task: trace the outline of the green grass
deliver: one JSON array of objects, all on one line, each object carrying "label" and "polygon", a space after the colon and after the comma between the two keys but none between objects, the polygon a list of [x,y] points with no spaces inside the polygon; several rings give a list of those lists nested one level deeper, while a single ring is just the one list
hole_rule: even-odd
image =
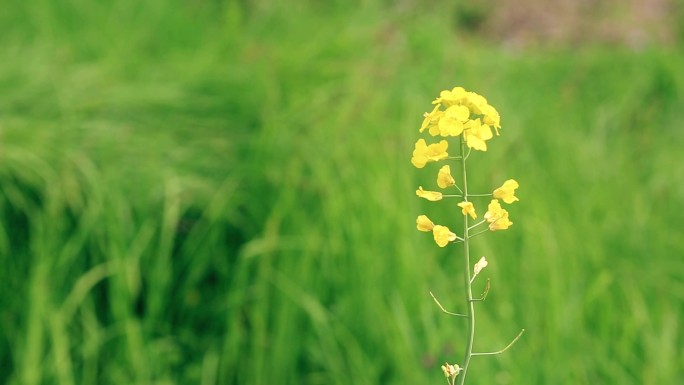
[{"label": "green grass", "polygon": [[510,351],[494,358],[475,358],[469,372],[469,384],[672,384],[684,375],[684,337],[679,326],[684,314],[684,240],[677,232],[684,204],[684,173],[679,165],[683,146],[684,56],[679,50],[656,48],[639,52],[603,47],[510,51],[454,31],[452,15],[443,9],[360,4],[277,6],[269,3],[181,1],[113,2],[101,6],[75,0],[16,2],[0,18],[0,259],[0,382],[11,384],[265,384],[396,384],[443,383],[440,364],[460,360],[466,323],[442,314],[427,293],[431,290],[453,311],[462,308],[460,249],[438,249],[428,235],[415,231],[415,216],[425,212],[445,223],[460,215],[416,198],[416,186],[431,186],[434,164],[417,171],[409,162],[422,114],[439,91],[459,84],[486,96],[502,115],[503,131],[485,154],[472,154],[471,189],[486,191],[510,177],[520,181],[520,202],[510,208],[513,228],[474,239],[473,254],[488,257],[492,291],[478,310],[476,350],[498,350],[523,327],[528,331]]}]

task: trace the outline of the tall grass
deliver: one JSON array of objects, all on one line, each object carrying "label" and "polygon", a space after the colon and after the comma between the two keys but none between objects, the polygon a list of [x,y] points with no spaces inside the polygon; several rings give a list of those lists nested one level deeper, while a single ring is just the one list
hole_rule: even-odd
[{"label": "tall grass", "polygon": [[684,241],[676,232],[684,202],[684,176],[680,161],[684,55],[671,51],[577,50],[509,51],[453,33],[450,15],[437,8],[382,7],[371,1],[358,7],[301,5],[286,9],[269,3],[145,2],[116,1],[103,6],[76,1],[18,3],[4,16],[0,76],[0,283],[0,382],[12,384],[168,383],[237,384],[439,383],[443,361],[458,361],[465,326],[439,312],[427,293],[431,289],[449,309],[460,309],[460,265],[457,252],[439,250],[413,226],[416,215],[425,212],[444,223],[459,212],[432,212],[413,195],[417,184],[428,184],[408,162],[421,116],[440,89],[460,85],[486,95],[501,113],[504,128],[486,157],[474,159],[471,173],[483,173],[477,191],[514,175],[520,183],[520,205],[511,207],[512,229],[475,239],[473,252],[488,256],[492,291],[481,307],[476,346],[484,350],[501,348],[523,326],[529,332],[504,356],[473,361],[470,383],[672,384],[684,374],[681,323],[684,299]]}]

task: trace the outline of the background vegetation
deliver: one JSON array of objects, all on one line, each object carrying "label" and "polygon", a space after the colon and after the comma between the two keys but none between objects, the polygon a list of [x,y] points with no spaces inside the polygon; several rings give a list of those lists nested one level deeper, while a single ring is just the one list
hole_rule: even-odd
[{"label": "background vegetation", "polygon": [[680,233],[684,200],[683,144],[684,60],[676,29],[667,44],[656,41],[636,46],[572,38],[561,43],[505,44],[487,23],[490,8],[382,1],[277,4],[269,1],[4,1],[0,20],[0,384],[415,384],[444,382],[439,365],[460,359],[465,323],[442,314],[427,294],[431,289],[450,310],[461,307],[461,263],[456,249],[439,250],[428,235],[415,231],[415,217],[424,211],[446,222],[459,212],[441,212],[415,197],[415,188],[432,180],[409,164],[421,117],[440,90],[460,85],[486,96],[502,115],[503,130],[486,154],[476,154],[470,171],[473,188],[486,191],[512,176],[520,182],[520,203],[511,207],[512,229],[476,239],[473,251],[490,259],[491,294],[478,310],[477,350],[499,349],[524,326],[528,333],[505,355],[474,360],[468,380],[473,384],[673,384],[684,375],[684,258],[684,239]]}]

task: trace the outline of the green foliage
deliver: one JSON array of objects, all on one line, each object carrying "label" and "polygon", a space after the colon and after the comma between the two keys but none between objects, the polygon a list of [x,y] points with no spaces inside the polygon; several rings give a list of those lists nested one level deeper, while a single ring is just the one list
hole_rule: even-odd
[{"label": "green foliage", "polygon": [[[472,170],[494,170],[470,190],[487,189],[514,175],[520,183],[520,206],[511,206],[512,229],[474,239],[474,256],[487,255],[492,290],[478,313],[477,350],[498,350],[524,326],[526,335],[504,356],[473,361],[471,383],[659,384],[676,382],[684,373],[684,337],[679,326],[684,312],[684,240],[676,230],[684,205],[684,174],[678,166],[682,144],[684,57],[680,52],[635,52],[587,47],[576,51],[509,52],[493,46],[467,44],[453,31],[453,14],[407,1],[391,7],[372,2],[287,5],[245,1],[118,1],[97,3],[75,0],[12,2],[0,16],[0,278],[0,382],[11,384],[173,383],[184,384],[409,384],[444,381],[438,365],[460,359],[463,322],[442,314],[427,293],[431,289],[450,311],[461,308],[459,250],[439,250],[430,238],[415,230],[415,216],[429,209],[413,194],[418,184],[429,185],[409,162],[419,123],[436,92],[458,84],[487,96],[502,114],[502,137],[492,143],[486,157],[473,157]],[[445,224],[461,211],[426,213]]]}]

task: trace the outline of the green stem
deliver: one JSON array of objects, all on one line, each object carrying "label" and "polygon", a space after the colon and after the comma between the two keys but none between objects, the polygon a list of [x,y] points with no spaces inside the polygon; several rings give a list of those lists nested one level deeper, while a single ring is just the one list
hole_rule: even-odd
[{"label": "green stem", "polygon": [[469,227],[468,230],[474,229],[476,227],[487,221],[485,220],[483,220]]},{"label": "green stem", "polygon": [[[468,321],[466,345],[461,373],[457,377],[458,385],[464,385],[470,360],[473,354],[473,348],[475,329],[475,323],[474,304],[471,285],[469,243],[469,234],[468,215],[463,215],[463,244],[465,265],[464,274],[464,281],[466,289],[466,316]],[[468,201],[468,193],[466,167],[465,144],[463,136],[461,136],[461,146],[460,146],[462,161],[463,195],[465,201]]]}]

